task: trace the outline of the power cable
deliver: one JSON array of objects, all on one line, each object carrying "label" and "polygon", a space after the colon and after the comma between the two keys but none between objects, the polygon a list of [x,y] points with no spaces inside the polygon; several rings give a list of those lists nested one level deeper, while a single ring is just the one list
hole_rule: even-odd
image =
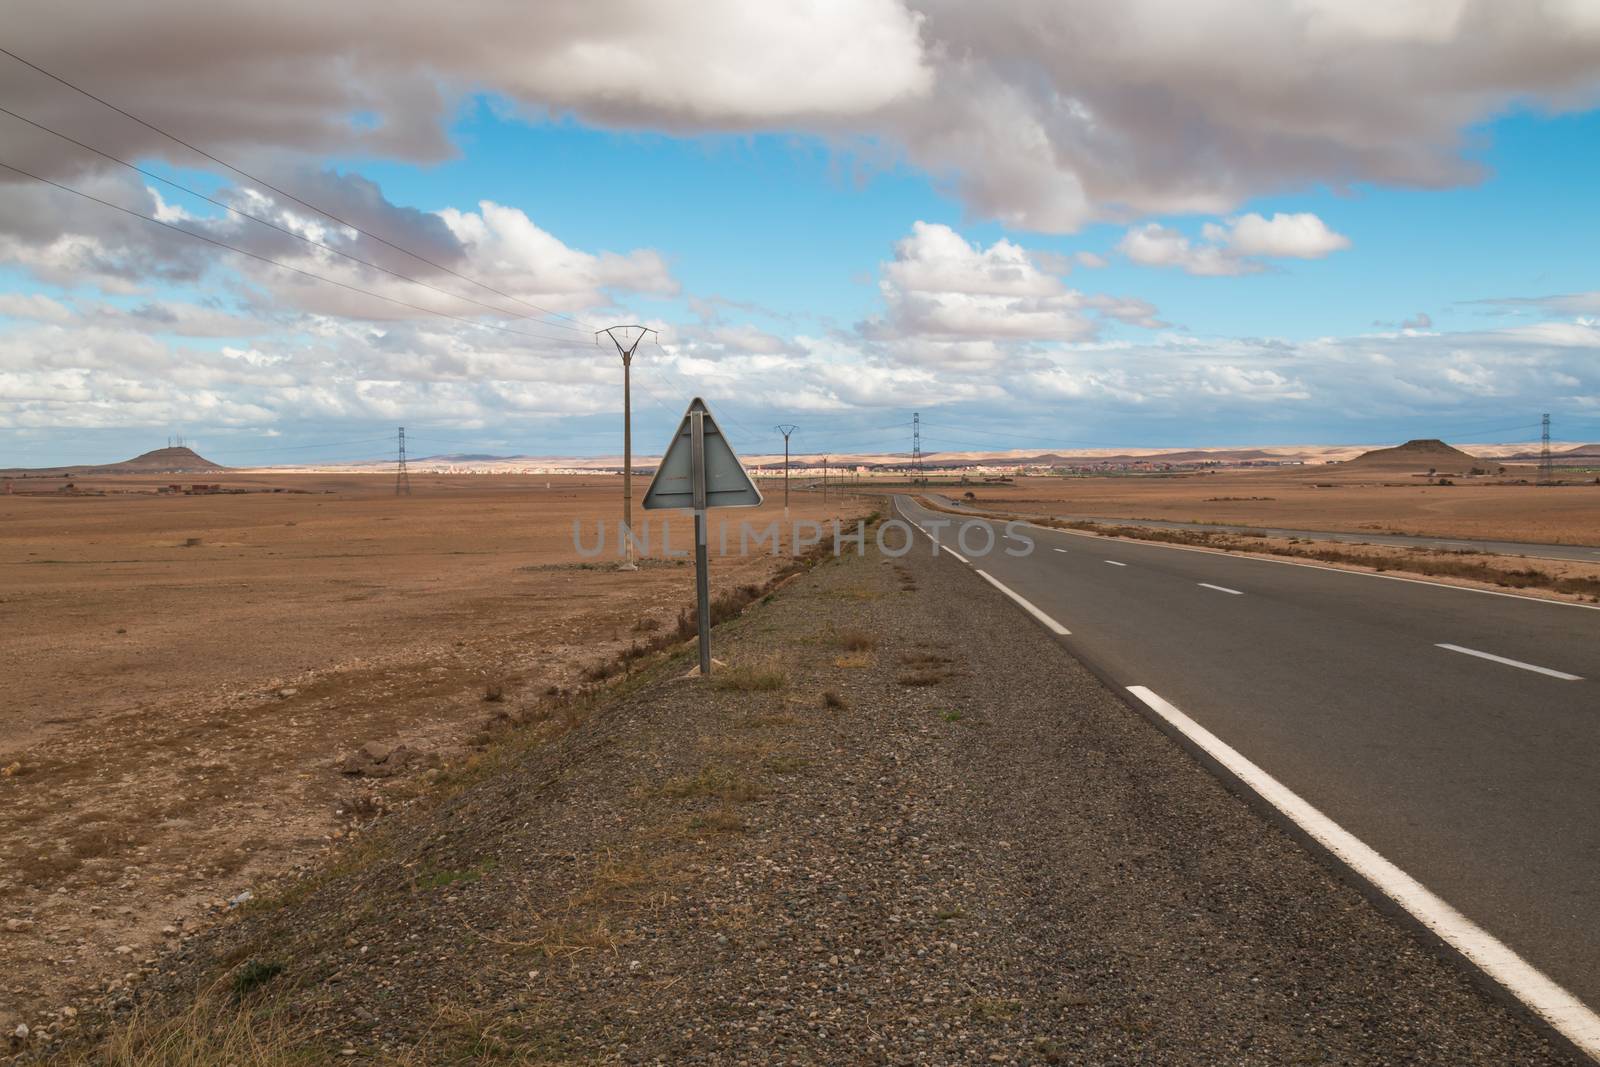
[{"label": "power cable", "polygon": [[426,314],[431,314],[479,328],[490,329],[560,345],[580,347],[580,343],[524,331],[448,313],[385,295],[284,263],[105,200],[83,191],[43,177],[0,160],[0,167],[26,177],[172,231],[303,276]]},{"label": "power cable", "polygon": [[489,284],[429,259],[381,236],[361,228],[340,217],[262,179],[165,130],[52,72],[0,46],[0,53],[91,99],[148,129],[247,179],[331,220],[428,265],[508,299],[546,314],[565,319],[587,329],[588,325],[573,317],[538,305],[502,291]]},{"label": "power cable", "polygon": [[445,289],[362,258],[268,220],[241,210],[229,204],[111,154],[4,107],[0,105],[0,112],[79,147],[144,176],[195,197],[231,213],[318,248],[402,280],[431,290],[449,298],[467,302],[511,319],[522,319],[557,328],[576,329],[561,323],[552,323],[524,314],[510,311]]}]

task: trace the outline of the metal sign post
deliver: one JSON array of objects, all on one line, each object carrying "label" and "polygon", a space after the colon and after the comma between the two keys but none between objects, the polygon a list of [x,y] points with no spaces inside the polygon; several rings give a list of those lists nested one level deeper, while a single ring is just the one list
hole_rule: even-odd
[{"label": "metal sign post", "polygon": [[641,505],[646,509],[692,509],[694,518],[700,674],[711,674],[708,536],[707,510],[714,507],[750,507],[760,505],[762,496],[726,440],[706,404],[699,397],[693,400],[660,462]]},{"label": "metal sign post", "polygon": [[702,675],[710,675],[710,625],[705,463],[704,411],[690,410],[689,415],[691,430],[691,459],[696,555],[696,582],[700,670]]}]

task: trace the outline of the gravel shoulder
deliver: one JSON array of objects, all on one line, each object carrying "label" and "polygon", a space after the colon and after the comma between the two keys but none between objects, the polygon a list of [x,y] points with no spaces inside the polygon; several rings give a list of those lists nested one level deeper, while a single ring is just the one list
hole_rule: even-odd
[{"label": "gravel shoulder", "polygon": [[[513,734],[442,793],[379,821],[324,872],[292,884],[161,957],[139,992],[82,1017],[58,1062],[705,1063],[1567,1063],[1566,1054],[1225,789],[982,580],[921,544],[899,561],[870,554],[823,563],[715,633],[720,682],[686,679],[683,654],[623,680],[603,702],[521,708]],[[136,1061],[163,1041],[170,1057]]]}]

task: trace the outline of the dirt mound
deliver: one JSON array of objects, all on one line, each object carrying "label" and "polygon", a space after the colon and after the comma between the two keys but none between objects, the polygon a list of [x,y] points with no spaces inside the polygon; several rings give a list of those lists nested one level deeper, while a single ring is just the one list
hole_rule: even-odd
[{"label": "dirt mound", "polygon": [[1435,469],[1444,472],[1461,472],[1487,462],[1437,439],[1415,439],[1394,447],[1369,451],[1343,464],[1346,467],[1417,470]]}]

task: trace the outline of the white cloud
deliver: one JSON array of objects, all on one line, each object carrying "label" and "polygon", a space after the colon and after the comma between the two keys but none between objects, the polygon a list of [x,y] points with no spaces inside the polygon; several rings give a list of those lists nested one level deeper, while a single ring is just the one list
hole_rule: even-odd
[{"label": "white cloud", "polygon": [[[1461,154],[1466,130],[1516,103],[1570,110],[1592,105],[1600,88],[1600,19],[1584,0],[1508,4],[1500,0],[1332,0],[1179,2],[1175,0],[1004,0],[978,5],[950,0],[818,0],[788,7],[715,0],[689,7],[618,0],[553,0],[530,7],[464,0],[442,19],[433,7],[354,0],[335,5],[289,0],[267,6],[231,0],[202,5],[101,5],[94,35],[85,35],[76,11],[51,0],[13,0],[10,46],[209,147],[280,173],[319,153],[437,161],[453,152],[445,131],[460,99],[483,91],[530,115],[571,114],[594,124],[684,132],[766,130],[814,134],[890,161],[902,158],[951,183],[973,213],[1025,230],[1067,232],[1093,221],[1181,213],[1224,214],[1255,195],[1359,181],[1434,188],[1471,179],[1479,170]],[[190,163],[174,146],[8,61],[0,66],[0,89],[16,109],[87,137],[110,152]],[[82,174],[81,152],[28,134],[28,157],[53,176]]]},{"label": "white cloud", "polygon": [[1269,219],[1253,212],[1226,220],[1226,224],[1207,223],[1201,230],[1206,241],[1197,243],[1178,231],[1152,222],[1128,229],[1117,248],[1133,262],[1148,266],[1177,268],[1199,276],[1219,276],[1255,273],[1265,269],[1262,258],[1316,259],[1350,246],[1348,238],[1331,230],[1315,213],[1275,214]]},{"label": "white cloud", "polygon": [[1233,275],[1263,270],[1260,264],[1230,255],[1226,249],[1213,245],[1195,244],[1179,231],[1152,223],[1129,229],[1116,247],[1133,262],[1146,266],[1180,268],[1191,274],[1203,276]]},{"label": "white cloud", "polygon": [[1579,315],[1600,314],[1600,290],[1534,297],[1507,297],[1486,299],[1471,302],[1505,309],[1527,309],[1550,313]]},{"label": "white cloud", "polygon": [[1088,339],[1098,334],[1101,325],[1095,314],[1138,326],[1160,326],[1155,306],[1135,298],[1088,295],[1067,286],[1045,267],[1053,258],[1040,256],[1005,238],[985,248],[969,241],[947,225],[917,221],[910,234],[895,245],[895,258],[883,265],[879,286],[886,314],[862,324],[861,333],[870,340],[883,343],[902,361],[963,367],[988,366],[1024,356],[1017,345]]},{"label": "white cloud", "polygon": [[1224,245],[1232,255],[1316,259],[1350,246],[1350,239],[1329,229],[1317,215],[1307,212],[1293,214],[1275,213],[1270,219],[1256,213],[1249,213],[1228,220],[1227,226],[1209,224],[1203,229],[1207,238]]}]

